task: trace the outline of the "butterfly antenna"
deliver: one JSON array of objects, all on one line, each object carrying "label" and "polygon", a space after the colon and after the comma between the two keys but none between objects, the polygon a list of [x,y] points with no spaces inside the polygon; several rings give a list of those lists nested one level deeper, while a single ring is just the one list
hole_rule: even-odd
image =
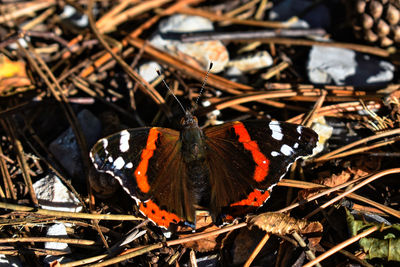
[{"label": "butterfly antenna", "polygon": [[205,77],[200,91],[195,103],[197,106],[200,97],[205,86],[207,82],[208,76],[212,68],[213,64],[211,61],[207,72]]},{"label": "butterfly antenna", "polygon": [[[162,79],[162,81],[166,87],[172,95],[176,100],[181,107],[183,111],[184,115],[186,112],[183,106],[172,90],[170,88],[164,79]],[[157,69],[157,73],[160,77],[161,76],[161,72],[158,70]]]}]

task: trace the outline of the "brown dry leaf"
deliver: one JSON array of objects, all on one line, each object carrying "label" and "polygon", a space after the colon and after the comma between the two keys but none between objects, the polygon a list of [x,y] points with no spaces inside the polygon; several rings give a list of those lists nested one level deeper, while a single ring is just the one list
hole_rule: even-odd
[{"label": "brown dry leaf", "polygon": [[12,89],[16,87],[22,87],[31,85],[31,83],[27,76],[25,68],[25,63],[21,61],[12,61],[3,54],[0,54],[0,95],[3,96],[13,94]]},{"label": "brown dry leaf", "polygon": [[330,187],[334,187],[338,185],[342,184],[350,180],[351,176],[351,172],[350,174],[349,171],[345,170],[338,174],[339,175],[334,174],[331,176],[326,178],[319,182],[317,182],[321,184]]},{"label": "brown dry leaf", "polygon": [[[182,245],[185,247],[190,248],[196,251],[202,252],[206,252],[211,251],[217,249],[221,247],[221,242],[216,239],[220,236],[214,235],[199,240],[187,242]],[[197,212],[196,215],[196,226],[195,224],[196,233],[203,233],[213,231],[219,229],[213,222],[211,217],[208,212]],[[183,238],[188,237],[192,235],[192,233],[186,234],[193,229],[189,227],[182,227],[177,229],[177,233],[179,236],[179,238]]]},{"label": "brown dry leaf", "polygon": [[381,169],[381,162],[382,158],[380,157],[372,157],[365,155],[360,155],[355,157],[354,158],[352,164],[353,168],[350,170],[355,176],[356,177],[366,176],[375,172]]},{"label": "brown dry leaf", "polygon": [[[353,172],[348,170],[344,170],[339,174],[338,175],[334,174],[328,177],[320,179],[315,180],[312,182],[323,185],[330,187],[334,187],[338,185],[342,184],[350,180],[352,176]],[[320,192],[320,189],[316,188],[314,189],[306,189],[299,191],[298,196],[299,199],[303,200],[307,199]]]},{"label": "brown dry leaf", "polygon": [[303,229],[301,233],[306,236],[308,236],[309,245],[310,247],[314,247],[318,245],[319,244],[322,237],[323,227],[321,223],[319,222],[309,222],[309,224]]},{"label": "brown dry leaf", "polygon": [[[375,157],[370,157],[363,155],[354,157],[354,158],[350,163],[351,167],[344,170],[339,174],[333,174],[327,177],[317,179],[312,182],[330,187],[334,187],[342,184],[352,179],[363,177],[375,172],[380,169],[381,165],[381,158]],[[303,200],[307,199],[320,192],[320,188],[315,188],[313,189],[306,189],[299,191],[298,196],[299,199]],[[329,175],[328,171],[326,174]]]},{"label": "brown dry leaf", "polygon": [[[281,213],[271,212],[267,212],[256,216],[248,216],[246,219],[250,229],[254,225],[265,231],[269,233],[282,235],[289,234],[296,232],[303,234],[313,234],[313,246],[319,243],[323,229],[323,226],[318,222],[310,222],[304,219],[297,219],[293,218],[288,215]],[[318,237],[314,236],[318,233]]]}]

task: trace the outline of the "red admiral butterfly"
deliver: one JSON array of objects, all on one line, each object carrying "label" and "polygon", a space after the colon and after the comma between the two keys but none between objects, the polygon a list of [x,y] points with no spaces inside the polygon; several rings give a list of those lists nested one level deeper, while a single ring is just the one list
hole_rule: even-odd
[{"label": "red admiral butterfly", "polygon": [[224,207],[260,207],[269,197],[270,191],[285,174],[290,166],[297,158],[311,154],[319,136],[311,129],[298,125],[283,122],[262,120],[231,122],[201,130],[198,125],[197,118],[187,111],[182,121],[181,131],[157,127],[149,127],[129,129],[99,140],[91,150],[90,156],[97,170],[111,174],[118,180],[124,189],[136,202],[141,212],[158,225],[166,228],[181,221],[194,222],[196,209],[200,207],[208,209],[214,218],[219,215]]}]

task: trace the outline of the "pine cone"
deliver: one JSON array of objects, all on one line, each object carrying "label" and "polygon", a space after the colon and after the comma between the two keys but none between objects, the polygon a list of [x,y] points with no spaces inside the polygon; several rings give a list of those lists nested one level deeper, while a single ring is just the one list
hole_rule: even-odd
[{"label": "pine cone", "polygon": [[357,37],[371,43],[385,47],[394,45],[399,46],[400,44],[400,0],[355,0],[354,13],[355,11],[353,26]]}]

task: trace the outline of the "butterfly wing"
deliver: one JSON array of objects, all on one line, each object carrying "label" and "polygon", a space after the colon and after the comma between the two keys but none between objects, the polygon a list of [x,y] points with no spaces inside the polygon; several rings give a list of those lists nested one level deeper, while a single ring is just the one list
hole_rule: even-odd
[{"label": "butterfly wing", "polygon": [[210,128],[204,130],[207,145],[209,150],[208,159],[210,174],[209,178],[212,189],[211,206],[215,213],[220,213],[220,207],[232,205],[255,206],[261,206],[269,196],[269,191],[284,175],[290,166],[297,158],[311,154],[318,140],[318,135],[311,129],[298,125],[281,122],[256,120],[258,121],[233,122]]},{"label": "butterfly wing", "polygon": [[192,221],[194,212],[192,202],[192,195],[187,187],[187,173],[180,149],[179,132],[170,129],[155,127],[150,128],[138,128],[126,130],[102,139],[98,141],[92,149],[90,155],[93,162],[97,170],[111,174],[118,180],[124,189],[137,203],[141,212],[160,226],[168,227],[172,223],[176,223],[182,219]]}]

